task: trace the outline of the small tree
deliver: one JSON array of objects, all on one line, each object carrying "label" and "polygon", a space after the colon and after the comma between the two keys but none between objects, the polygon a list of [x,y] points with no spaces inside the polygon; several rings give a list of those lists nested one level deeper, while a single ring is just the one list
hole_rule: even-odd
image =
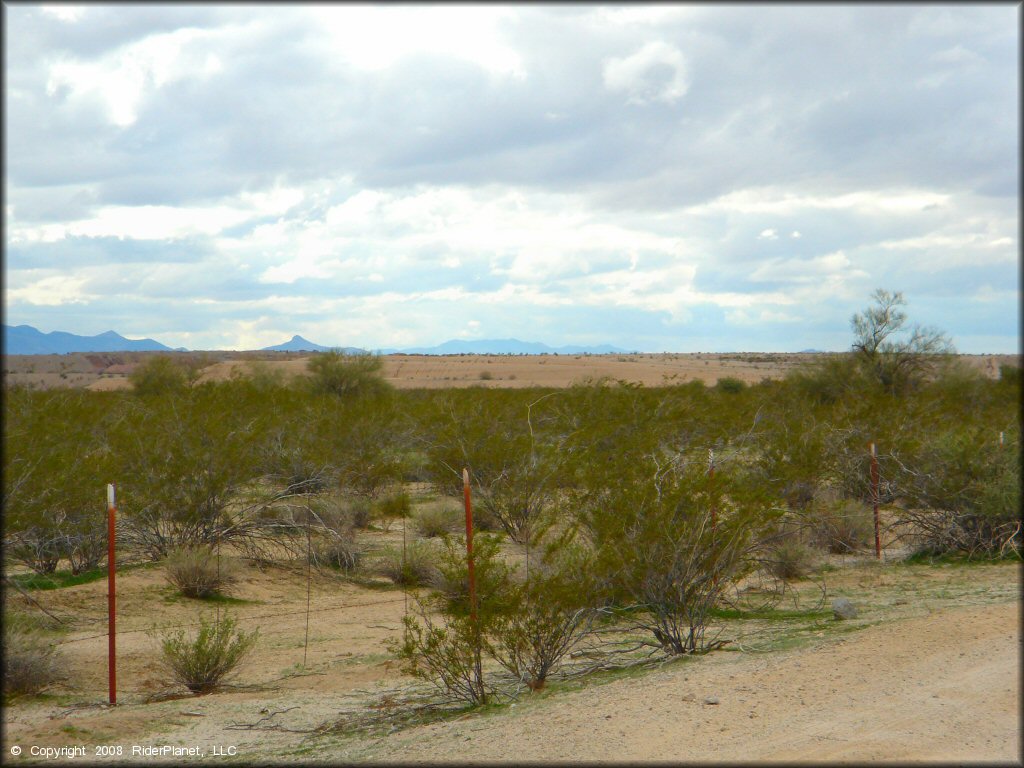
[{"label": "small tree", "polygon": [[[902,292],[892,292],[879,288],[871,295],[876,304],[854,315],[851,321],[855,337],[852,350],[861,367],[874,380],[892,394],[902,394],[919,385],[934,368],[936,363],[956,352],[947,334],[933,328],[916,325],[906,328],[907,315],[899,308],[906,305]],[[905,331],[909,333],[904,338],[895,338]]]}]

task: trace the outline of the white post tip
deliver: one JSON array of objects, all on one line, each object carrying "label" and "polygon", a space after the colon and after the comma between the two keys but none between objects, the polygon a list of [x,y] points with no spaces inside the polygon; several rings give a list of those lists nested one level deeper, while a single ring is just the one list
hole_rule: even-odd
[{"label": "white post tip", "polygon": [[463,473],[463,481],[464,487],[469,487],[469,475],[468,468],[464,468]]},{"label": "white post tip", "polygon": [[875,444],[873,442],[871,443],[870,444],[870,453],[873,458],[876,454]]},{"label": "white post tip", "polygon": [[114,484],[107,484],[107,498],[109,507],[115,507],[115,488]]}]

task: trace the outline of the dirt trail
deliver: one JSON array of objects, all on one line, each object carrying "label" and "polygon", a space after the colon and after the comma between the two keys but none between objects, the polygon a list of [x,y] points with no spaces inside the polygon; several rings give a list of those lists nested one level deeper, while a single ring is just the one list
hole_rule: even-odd
[{"label": "dirt trail", "polygon": [[[629,761],[972,761],[1020,761],[1019,708],[1019,602],[944,611],[925,617],[878,625],[820,646],[760,656],[718,653],[694,663],[677,664],[652,673],[520,705],[509,713],[480,719],[434,724],[404,731],[366,749],[332,754],[334,758],[385,761]],[[711,695],[720,699],[718,705],[704,703]]]},{"label": "dirt trail", "polygon": [[[809,640],[794,648],[763,653],[721,651],[605,682],[593,678],[578,690],[552,690],[520,698],[513,706],[380,734],[310,734],[377,690],[407,684],[387,650],[385,639],[397,636],[404,604],[401,594],[332,582],[314,588],[308,667],[303,668],[305,581],[298,574],[245,569],[239,591],[249,601],[231,607],[238,616],[274,615],[260,624],[262,641],[238,682],[246,685],[210,696],[143,703],[147,693],[163,689],[150,637],[127,631],[148,621],[179,622],[194,618],[195,606],[173,597],[157,568],[125,573],[124,634],[119,640],[123,695],[116,710],[104,706],[106,644],[101,629],[85,620],[102,615],[104,583],[96,582],[47,593],[47,605],[84,621],[63,649],[76,685],[51,701],[25,702],[4,711],[5,746],[124,745],[120,762],[131,761],[130,745],[200,747],[207,758],[187,762],[426,762],[724,762],[867,761],[1020,762],[1020,569],[1012,566],[849,566],[829,573],[831,589],[863,606],[865,615],[848,625],[808,629]],[[289,730],[237,729],[256,722]],[[234,756],[213,757],[213,748],[234,748]],[[183,760],[169,756],[144,761],[179,764]],[[18,762],[44,762],[24,754]]]}]

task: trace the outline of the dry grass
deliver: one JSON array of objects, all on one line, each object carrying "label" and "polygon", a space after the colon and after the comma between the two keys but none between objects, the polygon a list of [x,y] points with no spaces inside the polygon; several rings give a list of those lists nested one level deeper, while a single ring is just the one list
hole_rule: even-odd
[{"label": "dry grass", "polygon": [[238,579],[234,562],[219,556],[209,547],[199,547],[191,549],[176,549],[169,554],[165,562],[165,574],[168,581],[187,597],[203,599],[217,594],[224,594],[234,586]]}]

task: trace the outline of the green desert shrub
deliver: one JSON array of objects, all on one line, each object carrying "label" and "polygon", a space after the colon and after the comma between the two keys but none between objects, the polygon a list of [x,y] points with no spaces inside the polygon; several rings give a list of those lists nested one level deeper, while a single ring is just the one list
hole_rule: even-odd
[{"label": "green desert shrub", "polygon": [[184,391],[189,385],[190,374],[188,368],[173,358],[165,355],[156,355],[134,368],[129,378],[135,392],[143,396],[164,394]]},{"label": "green desert shrub", "polygon": [[199,630],[195,637],[187,637],[184,630],[162,636],[160,643],[164,662],[174,680],[195,693],[202,694],[214,691],[236,673],[240,664],[253,649],[258,637],[258,629],[248,633],[236,628],[237,620],[226,615],[219,623],[211,623],[205,617],[201,618]]},{"label": "green desert shrub", "polygon": [[391,387],[383,378],[383,360],[380,356],[368,353],[349,354],[334,350],[318,353],[311,357],[307,365],[310,376],[310,384],[314,392],[341,396],[378,395],[390,391]]},{"label": "green desert shrub", "polygon": [[167,581],[177,588],[186,597],[203,599],[217,594],[225,594],[238,580],[237,571],[233,561],[226,558],[219,558],[213,549],[207,545],[193,548],[179,548],[172,551],[165,560],[165,574]]},{"label": "green desert shrub", "polygon": [[369,526],[372,518],[373,510],[372,503],[370,499],[363,497],[353,497],[346,500],[345,509],[353,527],[360,529],[364,529]]},{"label": "green desert shrub", "polygon": [[404,629],[402,642],[392,641],[389,645],[403,663],[403,671],[417,678],[433,684],[444,697],[473,706],[485,704],[494,692],[483,676],[482,664],[485,642],[478,625],[465,616],[446,616],[439,622],[418,604],[419,616],[406,615],[403,619]]},{"label": "green desert shrub", "polygon": [[333,532],[325,537],[321,537],[311,554],[314,564],[333,568],[348,573],[356,571],[361,563],[363,556],[363,548],[352,532]]},{"label": "green desert shrub", "polygon": [[504,598],[516,607],[497,615],[488,622],[489,652],[497,662],[532,691],[543,689],[550,675],[558,670],[564,659],[590,635],[597,615],[588,576],[589,567],[583,549],[569,545],[547,555],[524,584],[505,587],[511,594]]},{"label": "green desert shrub", "polygon": [[425,538],[442,537],[455,532],[465,525],[464,514],[457,508],[444,504],[433,506],[423,507],[414,516],[414,524],[418,533]]},{"label": "green desert shrub", "polygon": [[4,628],[3,681],[4,700],[8,700],[18,696],[39,694],[60,680],[63,664],[55,646],[40,629],[25,617],[16,613],[10,613],[5,616]]},{"label": "green desert shrub", "polygon": [[813,543],[835,554],[846,554],[858,551],[870,546],[874,539],[874,521],[872,509],[860,501],[846,499],[831,503],[816,503],[810,511],[810,536]]},{"label": "green desert shrub", "polygon": [[405,490],[382,497],[376,501],[376,511],[381,517],[390,518],[404,518],[409,516],[411,512],[411,498]]},{"label": "green desert shrub", "polygon": [[305,509],[299,509],[294,516],[296,523],[304,525],[308,522],[311,526],[325,528],[335,531],[341,531],[353,529],[365,529],[369,525],[372,515],[372,504],[368,499],[356,496],[341,498],[334,496],[322,496],[310,499],[305,505]]},{"label": "green desert shrub", "polygon": [[1020,551],[1021,539],[1020,511],[1021,501],[1019,435],[1013,432],[1001,446],[991,430],[978,426],[948,428],[904,452],[897,481],[906,506],[897,511],[898,521],[911,532],[920,549],[933,553],[962,553],[970,556],[991,557]]},{"label": "green desert shrub", "polygon": [[747,386],[745,382],[735,377],[722,377],[717,379],[715,388],[719,391],[730,394],[736,394],[742,392]]},{"label": "green desert shrub", "polygon": [[423,541],[411,541],[406,544],[404,554],[402,548],[390,547],[381,552],[377,566],[378,572],[397,585],[406,586],[417,586],[429,584],[436,570],[437,551],[430,543]]},{"label": "green desert shrub", "polygon": [[774,577],[783,581],[794,581],[806,578],[812,571],[814,564],[814,551],[797,536],[791,535],[783,537],[776,543],[768,547],[765,557],[764,564],[767,571]]},{"label": "green desert shrub", "polygon": [[[513,592],[510,588],[512,570],[501,557],[500,550],[501,538],[495,535],[481,534],[473,538],[474,566],[477,604],[480,615],[493,615],[505,613],[513,609],[515,605]],[[428,582],[442,600],[445,612],[453,614],[469,614],[469,583],[465,537],[445,537],[444,546],[438,557],[436,567]]]}]

